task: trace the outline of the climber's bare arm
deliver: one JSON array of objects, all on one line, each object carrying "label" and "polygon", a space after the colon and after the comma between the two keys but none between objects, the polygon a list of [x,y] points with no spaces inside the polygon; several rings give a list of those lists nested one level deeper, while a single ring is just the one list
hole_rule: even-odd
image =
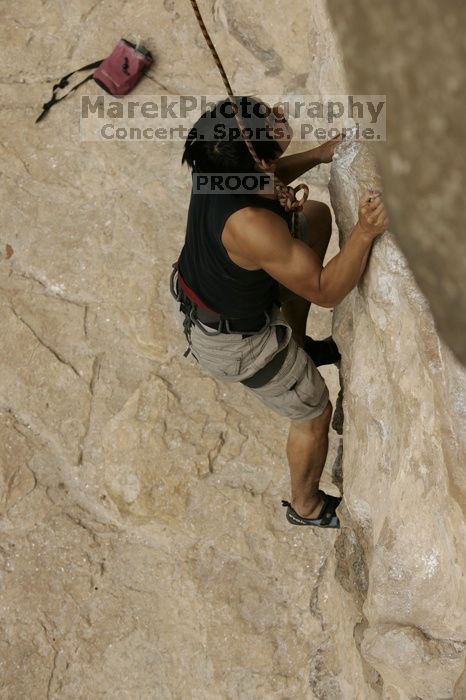
[{"label": "climber's bare arm", "polygon": [[320,259],[314,251],[302,241],[292,238],[286,223],[278,214],[265,209],[245,208],[230,228],[230,237],[235,249],[251,262],[264,270],[272,277],[289,289],[304,298],[321,306],[330,306],[330,300],[325,298],[320,286],[322,267]]},{"label": "climber's bare arm", "polygon": [[340,251],[323,267],[317,254],[308,246],[300,240],[292,238],[286,223],[281,216],[267,209],[247,208],[241,210],[242,214],[231,222],[230,231],[230,238],[237,252],[262,269],[283,285],[305,299],[325,308],[330,308],[341,302],[358,282],[364,270],[368,255],[374,239],[387,228],[388,222],[383,203],[380,197],[368,192],[360,199],[359,218]]},{"label": "climber's bare arm", "polygon": [[304,173],[321,163],[320,146],[303,152],[280,157],[277,162],[275,168],[275,173],[282,182],[286,185],[299,177]]},{"label": "climber's bare arm", "polygon": [[341,141],[341,133],[332,140],[326,142],[315,148],[307,150],[303,152],[285,156],[281,156],[276,163],[275,172],[279,179],[286,185],[298,178],[304,173],[319,164],[331,162],[336,147]]},{"label": "climber's bare arm", "polygon": [[387,229],[389,222],[380,193],[370,190],[364,193],[359,202],[358,220],[349,235],[338,254],[328,262],[321,274],[321,287],[325,289],[331,289],[331,295],[339,302],[356,286],[365,269],[373,241]]}]

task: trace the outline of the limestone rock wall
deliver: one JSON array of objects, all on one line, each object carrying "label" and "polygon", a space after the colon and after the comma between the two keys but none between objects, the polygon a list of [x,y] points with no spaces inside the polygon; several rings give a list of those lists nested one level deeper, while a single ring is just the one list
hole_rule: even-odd
[{"label": "limestone rock wall", "polygon": [[[357,626],[358,647],[363,658],[380,673],[384,683],[383,698],[428,700],[464,697],[464,681],[460,680],[466,660],[466,482],[464,468],[466,461],[466,371],[437,334],[431,312],[393,235],[387,231],[374,242],[366,271],[359,284],[334,311],[333,334],[342,352],[343,424],[343,451],[342,466],[345,507],[342,520],[343,530],[336,543],[338,581],[357,599],[363,618]],[[373,157],[364,145],[349,143],[342,145],[332,166],[330,187],[331,199],[343,242],[357,218],[358,198],[366,186],[380,186]],[[364,578],[350,571],[347,563],[353,559],[364,570]]]},{"label": "limestone rock wall", "polygon": [[[223,88],[187,1],[157,0],[149,4],[86,1],[37,3],[27,1],[5,5],[2,17],[1,223],[0,306],[2,324],[0,376],[0,696],[6,699],[194,700],[295,698],[344,700],[449,697],[464,657],[461,628],[464,485],[462,473],[464,375],[433,331],[427,307],[390,235],[376,244],[368,273],[359,289],[335,311],[311,307],[308,332],[319,339],[334,329],[342,351],[343,404],[338,403],[339,381],[336,367],[322,367],[336,412],[321,488],[336,494],[343,488],[347,504],[341,533],[294,529],[286,522],[279,500],[290,495],[285,451],[287,425],[238,386],[219,384],[183,355],[186,345],[174,318],[167,278],[183,242],[191,178],[180,166],[181,144],[97,143],[79,141],[78,98],[65,99],[39,126],[33,123],[56,78],[107,53],[128,31],[140,35],[156,55],[156,67],[139,94],[217,94]],[[345,78],[324,3],[259,3],[204,0],[200,5],[235,89],[244,93],[345,92]],[[332,195],[343,236],[354,218],[358,172],[348,184],[344,161],[334,168]],[[313,198],[328,202],[328,166],[306,175]],[[339,250],[336,228],[326,259]],[[100,95],[98,86],[88,83],[86,93]]]},{"label": "limestone rock wall", "polygon": [[[132,94],[223,94],[222,83],[187,2],[155,0],[151,3],[84,0],[40,3],[27,0],[2,7],[1,227],[0,306],[2,328],[0,358],[0,584],[0,697],[10,700],[93,700],[185,700],[309,698],[338,693],[340,672],[358,689],[363,681],[358,655],[333,646],[325,590],[319,583],[333,577],[332,533],[295,531],[286,521],[279,500],[290,496],[285,450],[287,424],[248,397],[243,387],[224,386],[200,372],[190,357],[184,359],[185,341],[173,317],[167,277],[183,243],[191,178],[181,166],[181,143],[98,143],[80,141],[78,95],[63,101],[38,126],[33,123],[57,78],[109,52],[120,37],[131,31],[145,39],[157,58],[153,74]],[[288,90],[342,89],[343,82],[323,3],[299,3],[286,11],[278,0],[264,4],[201,1],[200,5],[234,86],[243,92],[282,94]],[[331,312],[315,309],[311,327],[317,338],[330,332]],[[328,197],[323,174],[313,173],[312,195],[320,200]],[[338,493],[330,474],[339,441],[333,441],[323,487]],[[327,370],[335,402],[338,380],[336,368]],[[80,93],[102,94],[91,81]]]},{"label": "limestone rock wall", "polygon": [[386,188],[385,194],[392,221],[392,229],[420,288],[428,300],[438,331],[462,363],[466,366],[466,249],[464,195],[465,187],[464,146],[466,135],[464,112],[466,45],[464,39],[466,24],[466,4],[461,0],[415,0],[409,3],[398,1],[373,2],[369,0],[328,0],[328,6],[343,55],[350,91],[362,94],[387,95],[387,142],[378,144],[377,157]]}]

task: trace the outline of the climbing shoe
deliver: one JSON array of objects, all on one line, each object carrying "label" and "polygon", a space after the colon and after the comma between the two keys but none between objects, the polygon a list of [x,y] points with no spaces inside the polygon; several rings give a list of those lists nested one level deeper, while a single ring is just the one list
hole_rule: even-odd
[{"label": "climbing shoe", "polygon": [[292,524],[299,525],[308,525],[329,528],[340,528],[340,522],[338,517],[335,512],[336,509],[341,502],[342,498],[332,496],[320,490],[319,494],[323,496],[325,502],[317,518],[306,518],[301,516],[296,512],[288,501],[284,500],[281,501],[282,505],[287,507],[286,516],[287,520]]},{"label": "climbing shoe", "polygon": [[341,355],[335,342],[332,336],[329,336],[322,340],[315,340],[309,336],[305,336],[303,348],[310,357],[316,366],[331,364],[339,362],[341,359]]}]

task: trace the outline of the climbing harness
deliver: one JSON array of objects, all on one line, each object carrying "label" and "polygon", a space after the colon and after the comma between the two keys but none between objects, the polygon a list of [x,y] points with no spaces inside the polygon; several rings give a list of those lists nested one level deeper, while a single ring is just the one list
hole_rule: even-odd
[{"label": "climbing harness", "polygon": [[[180,272],[177,260],[172,265],[172,270],[170,276],[170,291],[173,297],[180,305],[180,309],[185,315],[183,326],[185,335],[189,346],[184,354],[185,358],[189,354],[191,342],[191,329],[194,324],[207,336],[215,336],[221,333],[240,333],[244,336],[253,335],[264,332],[270,325],[270,315],[267,309],[260,316],[252,318],[230,318],[213,310],[205,304],[187,284]],[[241,328],[241,324],[251,326],[262,322],[265,314],[265,323],[260,327],[255,326],[254,330]],[[209,331],[204,327],[209,326],[215,330]],[[273,302],[278,305],[278,300]]]},{"label": "climbing harness", "polygon": [[[263,167],[246,133],[244,122],[238,111],[238,107],[234,99],[232,90],[221,61],[203,21],[198,5],[196,0],[190,0],[193,9],[202,32],[216,64],[219,70],[225,87],[231,102],[234,114],[239,126],[246,145],[255,163],[261,171]],[[293,215],[292,229],[291,233],[294,238],[298,238],[299,224],[297,212],[301,210],[309,195],[309,187],[304,183],[300,183],[296,187],[286,186],[274,173],[274,187],[279,202],[284,207],[285,211],[291,211]],[[301,199],[297,199],[297,194],[301,189],[303,192]]]},{"label": "climbing harness", "polygon": [[[173,297],[180,305],[180,310],[184,313],[183,330],[187,340],[188,346],[184,354],[184,358],[191,352],[191,329],[193,324],[197,325],[205,335],[212,336],[222,333],[241,333],[243,337],[260,333],[270,326],[270,314],[265,310],[266,321],[262,328],[251,331],[235,330],[230,327],[232,323],[240,324],[242,319],[229,319],[215,312],[205,305],[183,279],[178,268],[178,260],[172,264],[172,270],[170,276],[170,291]],[[250,377],[239,381],[251,388],[257,388],[265,385],[276,375],[284,363],[289,348],[287,344],[283,349],[276,354],[267,364]],[[281,343],[286,333],[285,326],[277,324],[275,328],[278,344]],[[208,324],[212,326],[218,322],[218,329],[208,332],[204,326]],[[279,305],[278,301],[272,302]]]}]

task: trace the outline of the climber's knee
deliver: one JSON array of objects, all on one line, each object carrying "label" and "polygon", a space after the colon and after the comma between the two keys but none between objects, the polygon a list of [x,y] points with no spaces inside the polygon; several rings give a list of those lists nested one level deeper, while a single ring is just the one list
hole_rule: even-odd
[{"label": "climber's knee", "polygon": [[309,200],[303,204],[303,213],[307,220],[311,228],[317,224],[327,231],[329,227],[331,232],[331,224],[332,220],[331,213],[329,206],[323,202],[315,200]]},{"label": "climber's knee", "polygon": [[301,431],[318,435],[325,432],[328,433],[328,431],[333,411],[333,406],[330,399],[321,414],[305,421],[291,421],[292,425]]}]

